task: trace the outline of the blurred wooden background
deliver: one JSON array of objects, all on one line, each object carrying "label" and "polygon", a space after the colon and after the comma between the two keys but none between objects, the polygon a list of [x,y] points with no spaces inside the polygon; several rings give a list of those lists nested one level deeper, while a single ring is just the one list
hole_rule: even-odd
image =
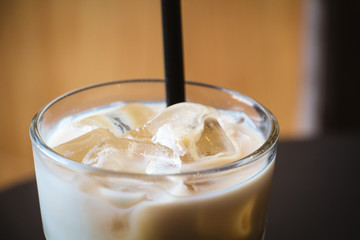
[{"label": "blurred wooden background", "polygon": [[[164,78],[160,0],[1,0],[0,5],[0,122],[0,190],[34,176],[31,147],[28,130],[31,119],[40,108],[55,97],[68,91],[86,85],[113,80],[143,78]],[[294,138],[302,135],[298,122],[302,86],[303,8],[304,0],[182,0],[185,73],[186,79],[209,83],[236,90],[257,99],[271,109],[281,123],[281,138]]]}]

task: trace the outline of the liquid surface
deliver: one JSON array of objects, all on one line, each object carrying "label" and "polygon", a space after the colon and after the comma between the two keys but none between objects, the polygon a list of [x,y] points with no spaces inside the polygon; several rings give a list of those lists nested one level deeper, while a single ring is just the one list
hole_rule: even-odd
[{"label": "liquid surface", "polygon": [[59,126],[63,131],[55,131],[48,141],[50,146],[54,148],[57,152],[73,160],[88,165],[115,171],[154,174],[164,174],[196,171],[223,165],[240,159],[250,154],[265,142],[259,131],[255,129],[250,119],[244,114],[237,112],[219,110],[203,105],[187,102],[173,105],[167,108],[160,104],[144,104],[134,103],[103,110],[94,114],[88,113],[78,116],[74,119],[66,119]]}]

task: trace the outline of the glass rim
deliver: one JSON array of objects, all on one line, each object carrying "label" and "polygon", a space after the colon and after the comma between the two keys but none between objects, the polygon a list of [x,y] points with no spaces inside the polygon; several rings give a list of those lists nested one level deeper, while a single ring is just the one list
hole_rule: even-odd
[{"label": "glass rim", "polygon": [[165,80],[161,79],[132,79],[130,80],[120,80],[101,83],[87,86],[70,91],[56,98],[51,101],[37,112],[33,118],[30,125],[30,137],[32,141],[51,161],[76,171],[101,175],[116,177],[158,178],[164,178],[174,176],[182,176],[207,175],[236,169],[249,164],[264,156],[275,147],[279,136],[279,127],[278,122],[274,115],[264,106],[262,104],[251,98],[235,91],[209,84],[190,81],[185,81],[185,86],[190,85],[203,87],[217,90],[236,96],[240,97],[253,104],[258,106],[266,115],[271,125],[271,129],[263,144],[250,154],[232,162],[209,168],[199,170],[176,173],[155,174],[139,173],[126,172],[104,169],[86,165],[72,160],[63,156],[55,151],[49,146],[45,142],[41,136],[38,127],[44,113],[56,103],[63,99],[80,92],[95,88],[111,85],[146,82],[165,83]]}]

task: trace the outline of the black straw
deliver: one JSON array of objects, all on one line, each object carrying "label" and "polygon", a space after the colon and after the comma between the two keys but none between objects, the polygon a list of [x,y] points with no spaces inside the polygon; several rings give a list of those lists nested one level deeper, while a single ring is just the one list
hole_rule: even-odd
[{"label": "black straw", "polygon": [[166,92],[167,106],[177,103],[185,101],[183,59],[182,40],[181,17],[181,11],[180,0],[161,0],[162,8],[163,39],[164,53],[165,72],[166,86]]}]

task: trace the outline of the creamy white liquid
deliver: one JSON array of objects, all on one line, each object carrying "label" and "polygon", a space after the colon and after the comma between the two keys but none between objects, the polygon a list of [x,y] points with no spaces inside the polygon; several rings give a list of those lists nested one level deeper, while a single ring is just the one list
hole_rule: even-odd
[{"label": "creamy white liquid", "polygon": [[[273,170],[273,161],[269,162],[268,155],[264,157],[233,170],[201,175],[172,175],[154,180],[146,178],[123,177],[119,176],[114,177],[81,173],[61,167],[51,162],[36,161],[36,168],[44,228],[47,239],[148,239],[258,239],[262,239],[265,223],[269,189]],[[234,113],[222,111],[217,119],[236,150],[232,155],[209,158],[209,162],[203,161],[182,163],[180,172],[189,172],[228,164],[250,154],[264,143],[264,138],[247,117],[242,116],[243,121],[238,123],[239,113]],[[107,114],[120,106],[115,105],[93,112],[89,112],[71,118],[65,119],[56,127],[46,140],[47,144],[52,147],[59,145],[97,128],[97,126],[80,126],[75,124],[83,119],[96,114]],[[155,112],[159,111],[164,105],[148,105]],[[175,145],[164,141],[170,148]],[[126,169],[114,169],[126,173]],[[182,152],[174,146],[176,152]],[[40,160],[43,156],[34,156]]]}]

